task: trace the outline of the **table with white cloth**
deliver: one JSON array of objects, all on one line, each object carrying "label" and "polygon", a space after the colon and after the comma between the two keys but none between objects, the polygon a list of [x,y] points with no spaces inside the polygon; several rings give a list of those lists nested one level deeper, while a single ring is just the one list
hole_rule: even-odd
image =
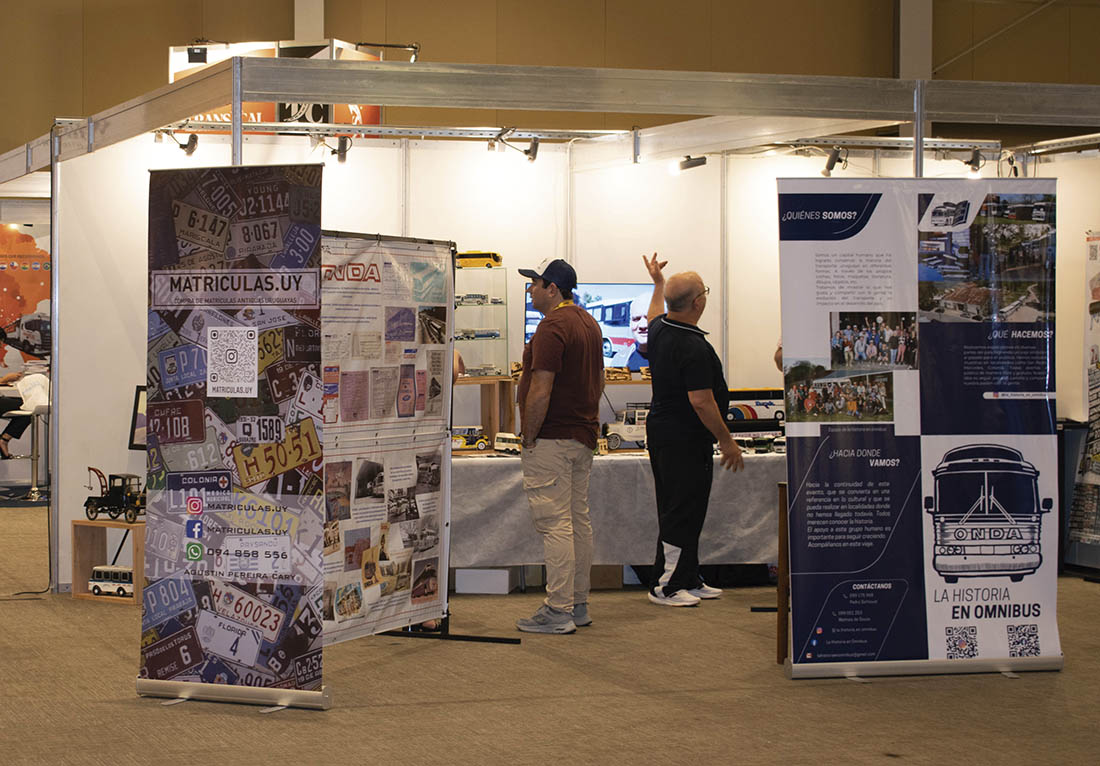
[{"label": "table with white cloth", "polygon": [[[450,566],[455,568],[504,567],[543,562],[543,543],[533,526],[522,485],[520,457],[491,455],[475,457],[456,457],[452,462]],[[771,563],[777,561],[777,484],[786,480],[785,454],[745,455],[745,470],[737,473],[720,469],[717,456],[707,518],[700,540],[700,562],[706,564]],[[658,534],[653,475],[646,452],[595,456],[589,488],[590,515],[594,531],[594,564],[650,564],[655,556]]]}]

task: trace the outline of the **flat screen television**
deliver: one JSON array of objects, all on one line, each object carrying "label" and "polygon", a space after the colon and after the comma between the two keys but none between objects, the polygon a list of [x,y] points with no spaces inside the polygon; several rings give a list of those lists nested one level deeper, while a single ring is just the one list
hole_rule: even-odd
[{"label": "flat screen television", "polygon": [[[627,367],[635,371],[648,365],[645,355],[648,325],[646,317],[653,290],[653,283],[580,283],[574,291],[575,302],[589,312],[598,323],[602,332],[605,367]],[[529,294],[525,292],[525,343],[531,339],[542,316],[531,304]]]}]

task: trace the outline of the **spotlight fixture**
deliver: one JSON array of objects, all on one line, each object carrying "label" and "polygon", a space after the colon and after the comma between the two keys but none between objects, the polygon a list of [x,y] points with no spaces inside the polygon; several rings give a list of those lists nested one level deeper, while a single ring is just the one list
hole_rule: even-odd
[{"label": "spotlight fixture", "polygon": [[331,154],[336,155],[338,163],[345,163],[348,151],[351,145],[351,139],[346,136],[341,136],[337,138],[337,148],[331,150]]},{"label": "spotlight fixture", "polygon": [[171,131],[164,131],[163,134],[168,135],[187,156],[192,156],[197,147],[198,141],[198,134],[191,134],[188,138],[186,142],[180,142]]},{"label": "spotlight fixture", "polygon": [[969,179],[976,179],[980,178],[980,171],[985,161],[979,149],[975,146],[969,158],[963,161],[969,168],[967,175]]},{"label": "spotlight fixture", "polygon": [[706,156],[694,157],[694,158],[689,155],[686,155],[683,160],[679,161],[678,165],[680,172],[690,169],[701,166],[706,164],[707,160]]},{"label": "spotlight fixture", "polygon": [[847,165],[847,150],[841,150],[840,146],[834,146],[828,152],[825,166],[820,175],[826,177],[831,177],[832,172],[836,166],[839,161],[843,170]]},{"label": "spotlight fixture", "polygon": [[489,139],[489,147],[491,151],[498,143],[502,145],[513,149],[525,155],[530,162],[534,162],[537,156],[540,139],[536,136],[532,138],[528,149],[521,149],[505,139],[510,135],[515,132],[516,127],[505,127],[493,138]]}]

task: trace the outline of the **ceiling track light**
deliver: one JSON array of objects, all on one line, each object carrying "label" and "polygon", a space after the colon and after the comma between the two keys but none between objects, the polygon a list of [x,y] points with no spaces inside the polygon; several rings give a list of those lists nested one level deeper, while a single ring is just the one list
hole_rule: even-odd
[{"label": "ceiling track light", "polygon": [[825,177],[829,178],[839,161],[842,169],[847,169],[848,150],[834,145],[827,154],[825,167],[821,170],[821,175]]},{"label": "ceiling track light", "polygon": [[344,136],[337,137],[337,148],[331,150],[331,154],[336,155],[338,163],[342,163],[346,162],[347,154],[352,144],[350,137]]},{"label": "ceiling track light", "polygon": [[540,140],[538,136],[532,136],[528,149],[521,149],[505,139],[517,129],[514,127],[506,127],[499,132],[496,137],[489,140],[489,149],[493,150],[498,142],[504,146],[511,148],[525,155],[529,162],[534,162],[537,157]]},{"label": "ceiling track light", "polygon": [[683,160],[679,161],[678,165],[681,172],[697,167],[705,165],[707,161],[706,156],[694,157],[694,158],[689,155],[686,155]]},{"label": "ceiling track light", "polygon": [[157,136],[166,135],[171,138],[184,153],[188,156],[192,156],[197,147],[198,141],[198,134],[190,134],[186,142],[181,142],[177,139],[172,131],[158,131]]},{"label": "ceiling track light", "polygon": [[978,148],[974,147],[969,158],[963,161],[969,168],[967,176],[972,179],[980,178],[980,169],[984,166],[985,161],[983,156]]}]

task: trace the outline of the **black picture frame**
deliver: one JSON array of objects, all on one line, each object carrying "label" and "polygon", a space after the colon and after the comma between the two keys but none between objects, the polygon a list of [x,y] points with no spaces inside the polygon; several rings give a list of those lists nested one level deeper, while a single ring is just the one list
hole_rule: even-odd
[{"label": "black picture frame", "polygon": [[146,432],[147,424],[146,409],[147,405],[146,392],[146,386],[136,386],[129,434],[129,449],[142,451],[146,450]]}]

